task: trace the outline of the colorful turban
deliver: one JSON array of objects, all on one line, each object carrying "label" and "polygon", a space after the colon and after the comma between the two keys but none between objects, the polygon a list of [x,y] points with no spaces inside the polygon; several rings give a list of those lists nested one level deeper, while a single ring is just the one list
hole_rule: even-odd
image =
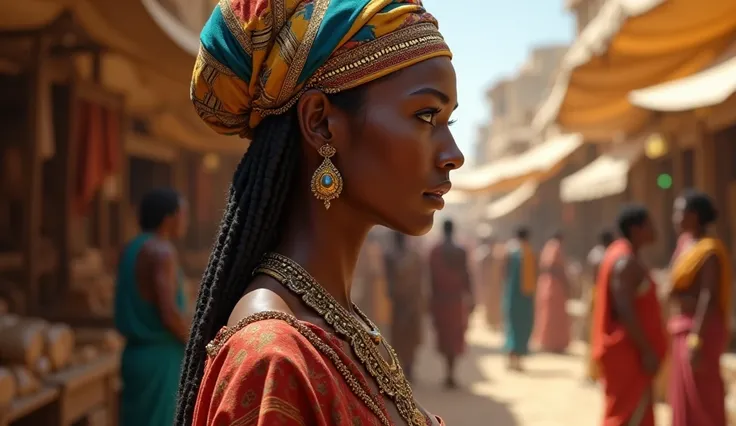
[{"label": "colorful turban", "polygon": [[200,117],[217,132],[251,137],[253,130],[265,116],[284,113],[293,106],[305,89],[316,88],[328,93],[335,93],[358,86],[427,59],[451,54],[438,30],[437,22],[423,7],[420,0],[221,0],[202,30],[200,51],[195,65],[191,87],[191,98]]}]

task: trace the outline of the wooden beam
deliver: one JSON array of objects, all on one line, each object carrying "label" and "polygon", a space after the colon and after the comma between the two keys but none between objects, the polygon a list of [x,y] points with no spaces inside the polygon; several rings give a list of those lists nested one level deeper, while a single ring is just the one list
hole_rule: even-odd
[{"label": "wooden beam", "polygon": [[42,85],[47,83],[43,76],[44,43],[42,37],[37,37],[33,42],[31,65],[29,70],[28,91],[29,95],[28,110],[28,141],[25,160],[26,164],[28,186],[24,194],[25,198],[26,226],[24,232],[24,254],[27,289],[25,313],[32,315],[38,313],[40,292],[39,285],[39,259],[38,255],[41,233],[43,204],[42,191],[42,181],[41,134],[40,129],[42,125],[39,121],[44,118],[40,112],[41,96],[48,91],[43,90]]},{"label": "wooden beam", "polygon": [[715,171],[716,167],[715,160],[714,139],[704,123],[701,120],[698,124],[698,133],[699,139],[695,147],[695,161],[696,165],[695,184],[699,188],[712,196],[715,196],[716,187],[715,182]]}]

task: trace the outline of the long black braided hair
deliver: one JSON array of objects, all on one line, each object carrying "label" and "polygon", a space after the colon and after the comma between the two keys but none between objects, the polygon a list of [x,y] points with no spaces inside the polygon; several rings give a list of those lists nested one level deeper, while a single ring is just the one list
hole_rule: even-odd
[{"label": "long black braided hair", "polygon": [[[305,183],[298,180],[301,159],[300,132],[295,108],[291,108],[286,114],[266,117],[256,129],[250,147],[239,163],[229,190],[226,208],[206,270],[202,279],[180,381],[178,405],[175,426],[191,426],[199,385],[202,378],[206,356],[205,347],[221,327],[225,325],[232,310],[244,293],[251,279],[251,273],[266,252],[272,250],[278,242],[288,203],[295,185]],[[362,108],[365,85],[327,97],[333,105],[355,117]]]}]

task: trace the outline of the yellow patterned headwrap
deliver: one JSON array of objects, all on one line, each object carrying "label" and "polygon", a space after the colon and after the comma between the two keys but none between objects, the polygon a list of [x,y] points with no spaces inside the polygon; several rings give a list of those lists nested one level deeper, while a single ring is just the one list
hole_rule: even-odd
[{"label": "yellow patterned headwrap", "polygon": [[221,0],[201,33],[201,48],[195,65],[191,87],[191,98],[200,117],[218,133],[251,137],[253,130],[265,116],[284,113],[295,104],[301,94],[307,89],[316,88],[330,94],[353,88],[429,58],[452,55],[439,32],[436,20],[424,10],[420,0]]}]

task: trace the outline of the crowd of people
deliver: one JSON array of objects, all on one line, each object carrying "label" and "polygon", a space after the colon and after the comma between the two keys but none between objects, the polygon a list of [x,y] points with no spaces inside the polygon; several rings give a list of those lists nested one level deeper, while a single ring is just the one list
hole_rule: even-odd
[{"label": "crowd of people", "polygon": [[[669,289],[655,282],[641,256],[641,252],[656,241],[656,229],[646,208],[638,205],[624,206],[616,222],[620,236],[617,240],[611,232],[602,232],[599,243],[591,250],[587,258],[588,270],[595,278],[594,286],[588,291],[590,338],[587,372],[589,380],[601,382],[605,399],[604,426],[636,425],[654,426],[655,382],[665,362],[669,362],[667,397],[671,407],[673,426],[726,426],[724,381],[721,376],[720,361],[730,338],[732,276],[730,258],[723,244],[708,233],[708,228],[718,217],[711,197],[697,190],[688,190],[676,199],[673,208],[673,222],[679,233],[678,245],[671,260]],[[521,359],[529,353],[529,343],[533,341],[538,351],[563,352],[570,341],[571,322],[566,307],[570,286],[561,234],[556,234],[545,244],[538,262],[528,242],[529,230],[521,226],[512,240],[494,244],[479,254],[485,294],[486,316],[490,327],[504,330],[509,369],[522,371]],[[668,293],[663,301],[659,294],[664,290]]]}]

